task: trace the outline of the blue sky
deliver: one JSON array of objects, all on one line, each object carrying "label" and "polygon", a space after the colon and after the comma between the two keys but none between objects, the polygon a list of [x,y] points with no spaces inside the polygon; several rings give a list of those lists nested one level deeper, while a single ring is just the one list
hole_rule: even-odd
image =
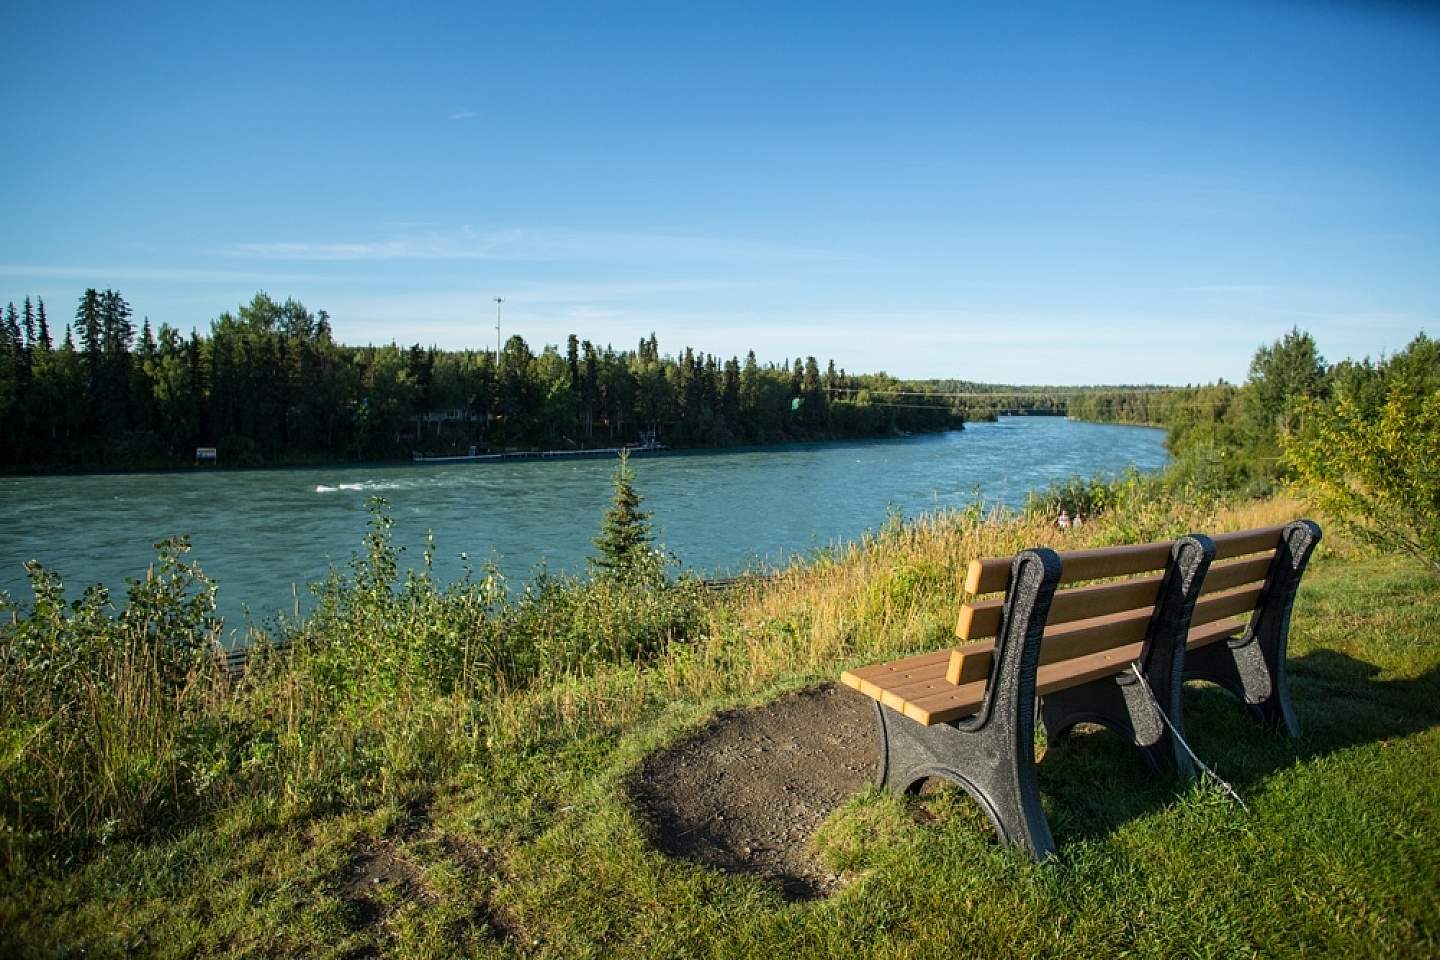
[{"label": "blue sky", "polygon": [[122,4],[8,3],[1,13],[0,302],[38,293],[63,318],[86,286],[117,287],[151,322],[200,327],[261,289],[329,311],[341,340],[479,346],[493,343],[493,296],[506,296],[505,327],[537,345],[576,335],[628,347],[653,330],[665,351],[687,345],[728,356],[754,346],[763,361],[812,354],[852,370],[1014,382],[1191,382],[1243,378],[1253,349],[1297,325],[1312,332],[1329,359],[1397,351],[1421,329],[1440,334],[1440,14],[1423,5],[1280,1],[1194,4],[430,4]]}]

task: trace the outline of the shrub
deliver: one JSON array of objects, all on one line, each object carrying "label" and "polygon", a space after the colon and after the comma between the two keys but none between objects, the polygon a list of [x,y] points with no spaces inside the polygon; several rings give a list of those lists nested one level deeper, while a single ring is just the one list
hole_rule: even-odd
[{"label": "shrub", "polygon": [[222,624],[215,615],[215,583],[183,558],[190,545],[183,539],[165,541],[147,577],[132,582],[120,610],[98,585],[67,606],[60,577],[36,564],[29,565],[33,602],[0,604],[0,861],[20,844],[66,841],[93,842],[169,829],[239,795],[275,796],[287,815],[330,806],[359,806],[425,791],[485,749],[483,710],[486,700],[543,679],[589,674],[604,665],[653,656],[672,643],[699,635],[708,621],[709,593],[693,577],[665,578],[662,557],[647,550],[644,564],[594,579],[540,576],[513,598],[494,568],[443,586],[432,579],[433,540],[419,569],[404,570],[383,500],[375,499],[363,547],[348,565],[314,586],[316,608],[299,622],[279,621],[272,635],[252,628],[253,651],[244,676],[232,682],[213,655]]},{"label": "shrub", "polygon": [[1098,516],[1113,507],[1125,493],[1126,483],[1140,479],[1133,473],[1128,477],[1110,481],[1100,477],[1086,478],[1075,476],[1053,483],[1043,490],[1032,492],[1027,498],[1025,514],[1054,521],[1062,510],[1073,517],[1078,515],[1088,519]]},{"label": "shrub", "polygon": [[1342,395],[1331,405],[1312,403],[1306,408],[1307,430],[1285,438],[1285,455],[1316,505],[1361,539],[1376,546],[1408,552],[1422,561],[1431,571],[1440,574],[1440,388],[1430,392],[1415,378],[1399,377],[1392,381],[1383,407],[1367,409],[1351,395]]},{"label": "shrub", "polygon": [[11,826],[68,836],[91,835],[103,838],[140,830],[162,813],[173,816],[194,796],[198,782],[194,774],[209,765],[216,751],[207,737],[220,729],[201,722],[221,691],[222,678],[212,655],[221,626],[215,611],[215,584],[184,558],[190,543],[177,537],[157,544],[159,556],[144,578],[130,581],[124,606],[116,611],[105,588],[93,586],[67,607],[61,578],[36,563],[26,565],[35,599],[28,605],[4,603],[9,622],[0,623],[0,726],[7,747],[0,765],[0,806]]}]

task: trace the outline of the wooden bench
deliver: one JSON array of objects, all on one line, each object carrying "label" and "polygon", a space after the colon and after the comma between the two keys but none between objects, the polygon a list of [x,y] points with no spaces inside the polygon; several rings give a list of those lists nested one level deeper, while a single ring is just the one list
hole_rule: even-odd
[{"label": "wooden bench", "polygon": [[1299,521],[1288,525],[1206,537],[1194,534],[1174,541],[1062,553],[1040,548],[1008,558],[977,559],[968,568],[964,589],[975,596],[1003,591],[1003,597],[971,601],[962,606],[957,631],[962,646],[845,672],[841,681],[875,700],[881,747],[879,784],[898,793],[911,792],[932,776],[948,779],[965,789],[984,808],[1002,841],[1026,847],[1037,860],[1056,852],[1040,803],[1034,768],[1034,728],[1037,712],[1052,743],[1078,722],[1098,722],[1130,738],[1153,767],[1191,776],[1192,763],[1175,738],[1183,735],[1181,689],[1184,679],[1207,679],[1235,692],[1266,722],[1295,730],[1283,669],[1290,612],[1299,578],[1321,533],[1315,523]]}]

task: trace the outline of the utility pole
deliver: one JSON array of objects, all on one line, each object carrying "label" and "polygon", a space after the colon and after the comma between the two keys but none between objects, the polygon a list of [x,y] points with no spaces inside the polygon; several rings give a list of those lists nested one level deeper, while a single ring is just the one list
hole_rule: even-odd
[{"label": "utility pole", "polygon": [[501,306],[504,302],[502,297],[495,297],[494,301],[497,305],[496,333],[497,337],[496,360],[496,367],[498,371],[500,361],[501,349]]}]

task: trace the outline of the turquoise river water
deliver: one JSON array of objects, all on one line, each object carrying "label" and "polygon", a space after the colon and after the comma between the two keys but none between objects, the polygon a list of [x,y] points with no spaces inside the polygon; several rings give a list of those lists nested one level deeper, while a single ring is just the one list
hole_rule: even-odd
[{"label": "turquoise river water", "polygon": [[[367,499],[377,495],[388,500],[406,563],[417,563],[429,529],[437,540],[436,573],[447,580],[492,558],[513,582],[537,570],[581,572],[609,496],[614,461],[606,459],[439,465],[366,466],[0,478],[0,589],[17,599],[30,599],[22,562],[34,558],[62,574],[73,597],[88,583],[101,582],[122,593],[127,578],[143,575],[158,539],[189,533],[195,558],[218,583],[221,611],[234,627],[247,615],[258,621],[306,600],[306,585],[353,556],[365,532]],[[753,564],[778,565],[799,554],[855,538],[881,525],[891,509],[910,517],[939,509],[962,507],[975,500],[1019,506],[1029,491],[1072,475],[1115,475],[1129,468],[1156,470],[1168,461],[1161,430],[1018,416],[969,426],[963,431],[890,440],[793,445],[713,452],[678,452],[634,459],[637,486],[653,516],[658,539],[688,567],[709,576],[738,572]]]}]

